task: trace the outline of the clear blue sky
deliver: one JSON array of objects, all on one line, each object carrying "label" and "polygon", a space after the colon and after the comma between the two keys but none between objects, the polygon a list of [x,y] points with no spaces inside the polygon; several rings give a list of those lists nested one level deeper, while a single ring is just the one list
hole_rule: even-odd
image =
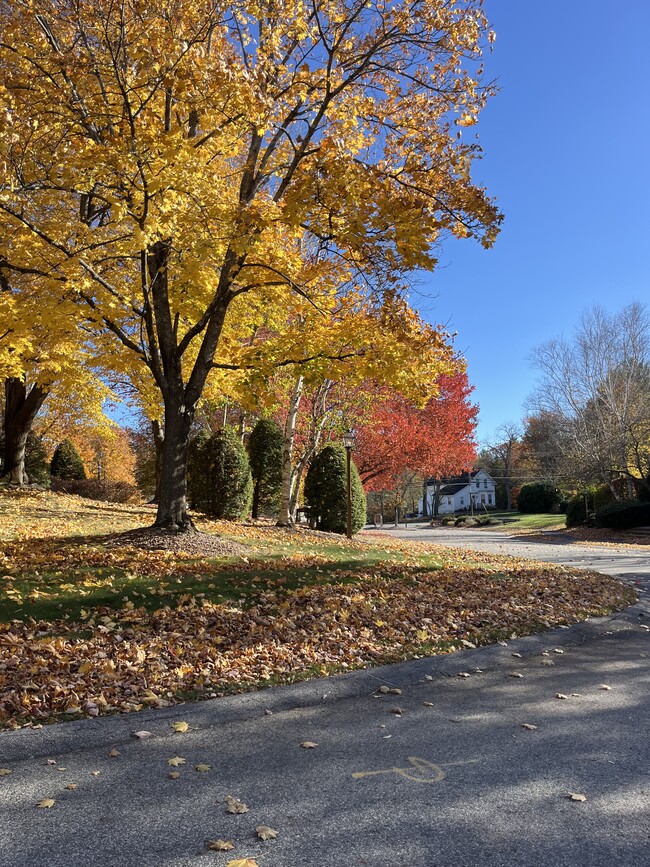
[{"label": "clear blue sky", "polygon": [[486,0],[485,7],[498,36],[486,72],[498,80],[500,91],[481,116],[477,129],[485,153],[473,176],[497,197],[506,221],[493,250],[485,251],[472,240],[445,244],[439,270],[424,277],[410,300],[430,322],[445,322],[458,332],[455,345],[467,358],[470,381],[476,386],[474,398],[480,404],[479,441],[489,440],[501,422],[520,420],[536,377],[526,358],[533,346],[563,332],[569,337],[583,309],[597,304],[614,311],[633,299],[650,303],[650,0],[631,0],[623,5],[612,0],[548,0],[538,4],[521,0]]}]

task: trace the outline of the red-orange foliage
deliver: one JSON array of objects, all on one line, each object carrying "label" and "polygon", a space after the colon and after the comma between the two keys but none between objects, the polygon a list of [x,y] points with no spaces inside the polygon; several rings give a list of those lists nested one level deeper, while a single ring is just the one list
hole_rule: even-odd
[{"label": "red-orange foliage", "polygon": [[430,400],[424,408],[418,408],[398,395],[392,396],[378,404],[369,421],[359,429],[355,454],[355,459],[366,491],[391,488],[402,472],[408,470],[439,478],[456,474],[470,467],[477,456],[474,438],[478,406],[470,403],[469,398],[474,389],[468,382],[467,374],[461,371],[453,375],[441,375],[438,381],[440,392],[438,397]]}]

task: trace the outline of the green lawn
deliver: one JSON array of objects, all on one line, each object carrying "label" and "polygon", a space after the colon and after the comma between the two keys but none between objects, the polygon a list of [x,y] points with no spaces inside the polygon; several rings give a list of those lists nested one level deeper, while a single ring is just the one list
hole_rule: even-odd
[{"label": "green lawn", "polygon": [[565,516],[561,514],[522,514],[516,511],[504,511],[500,512],[490,512],[492,516],[504,521],[504,528],[509,530],[512,529],[565,529]]}]

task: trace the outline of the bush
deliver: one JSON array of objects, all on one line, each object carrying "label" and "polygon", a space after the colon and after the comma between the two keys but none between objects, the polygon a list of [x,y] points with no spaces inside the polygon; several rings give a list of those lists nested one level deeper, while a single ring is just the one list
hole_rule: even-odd
[{"label": "bush", "polygon": [[520,490],[517,499],[518,509],[519,513],[530,514],[549,513],[558,502],[560,498],[559,492],[552,484],[537,482],[523,485]]},{"label": "bush", "polygon": [[596,511],[595,518],[596,526],[601,528],[624,529],[650,525],[650,503],[637,501],[618,501],[603,506]]},{"label": "bush", "polygon": [[566,510],[566,527],[593,524],[594,513],[603,506],[613,501],[613,494],[607,484],[599,487],[593,486],[584,489],[568,500]]},{"label": "bush", "polygon": [[[306,500],[313,513],[317,518],[317,528],[326,531],[344,534],[347,530],[347,457],[345,448],[338,443],[328,445],[318,453],[312,461],[306,476],[304,490]],[[352,532],[356,533],[364,526],[366,517],[366,500],[363,487],[356,467],[352,461],[351,470],[352,522]]]},{"label": "bush", "polygon": [[82,459],[74,445],[69,439],[66,439],[56,447],[50,465],[50,476],[68,481],[81,480],[86,479],[86,474]]},{"label": "bush", "polygon": [[210,433],[202,431],[190,440],[188,450],[187,481],[189,502],[192,508],[207,512],[208,506],[209,476],[209,459],[206,449],[207,444],[210,439]]},{"label": "bush", "polygon": [[253,488],[248,456],[245,449],[237,436],[229,429],[221,429],[210,437],[198,436],[193,442],[190,452],[191,459],[188,480],[190,499],[193,506],[214,517],[230,520],[237,520],[249,515]]},{"label": "bush", "polygon": [[284,439],[282,431],[277,423],[269,419],[260,419],[256,424],[251,432],[248,444],[248,451],[254,488],[252,512],[252,517],[257,518],[260,513],[269,514],[276,514],[279,506],[282,478],[282,466],[284,446]]},{"label": "bush", "polygon": [[470,515],[464,515],[456,518],[454,522],[455,526],[464,527],[472,527],[478,525],[478,519]]},{"label": "bush", "polygon": [[142,498],[140,490],[135,486],[125,482],[101,481],[94,479],[68,480],[54,477],[51,483],[51,489],[56,492],[66,493],[104,502],[123,503],[139,502]]}]

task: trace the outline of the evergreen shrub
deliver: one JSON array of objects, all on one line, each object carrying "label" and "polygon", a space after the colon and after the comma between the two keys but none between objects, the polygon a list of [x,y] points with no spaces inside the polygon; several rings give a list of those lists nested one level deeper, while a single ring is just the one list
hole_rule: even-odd
[{"label": "evergreen shrub", "polygon": [[65,439],[55,449],[50,465],[50,475],[56,478],[68,481],[82,480],[87,478],[83,462],[77,450],[74,445],[69,439]]},{"label": "evergreen shrub", "polygon": [[191,502],[194,507],[216,518],[236,520],[246,517],[250,512],[253,488],[249,462],[246,450],[235,433],[228,429],[222,429],[208,437],[200,436],[193,440],[188,457],[188,490]]},{"label": "evergreen shrub", "polygon": [[522,485],[518,495],[517,502],[518,511],[525,514],[530,514],[549,513],[559,501],[560,497],[559,493],[555,487],[549,483],[535,482]]},{"label": "evergreen shrub", "polygon": [[[347,533],[347,456],[345,448],[339,443],[326,445],[314,458],[311,463],[305,479],[304,493],[306,501],[317,521],[316,527],[321,530],[343,534]],[[351,465],[352,532],[356,533],[364,526],[366,519],[366,498],[356,466],[353,461]]]},{"label": "evergreen shrub", "polygon": [[650,503],[637,501],[617,501],[603,506],[596,511],[595,518],[596,526],[600,528],[625,529],[650,525]]},{"label": "evergreen shrub", "polygon": [[252,517],[256,518],[261,514],[272,515],[278,512],[282,479],[282,466],[284,446],[284,439],[282,431],[277,423],[269,419],[260,419],[253,428],[248,441],[248,451],[254,490],[253,494]]}]

